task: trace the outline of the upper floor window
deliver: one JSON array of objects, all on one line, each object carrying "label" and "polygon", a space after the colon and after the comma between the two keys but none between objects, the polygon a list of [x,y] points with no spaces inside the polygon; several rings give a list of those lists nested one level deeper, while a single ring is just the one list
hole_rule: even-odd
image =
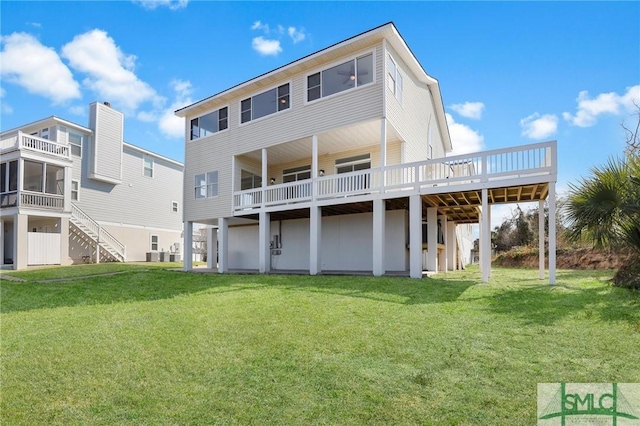
[{"label": "upper floor window", "polygon": [[259,188],[262,186],[262,180],[261,176],[245,170],[241,170],[241,190],[246,190],[250,189]]},{"label": "upper floor window", "polygon": [[11,207],[17,205],[17,193],[16,193],[18,185],[18,160],[13,160],[15,161],[5,162],[0,164],[0,207]]},{"label": "upper floor window", "polygon": [[283,170],[283,183],[292,182],[301,180],[310,179],[311,177],[311,166],[309,165],[288,169]]},{"label": "upper floor window", "polygon": [[228,128],[228,108],[225,107],[191,120],[190,140],[201,138],[226,129]]},{"label": "upper floor window", "polygon": [[68,132],[68,140],[70,147],[71,154],[77,156],[81,157],[82,153],[82,147],[84,139],[83,135],[71,132]]},{"label": "upper floor window", "polygon": [[241,101],[241,123],[245,123],[289,108],[290,104],[290,85],[288,83],[264,92]]},{"label": "upper floor window", "polygon": [[218,196],[218,171],[213,171],[205,174],[199,174],[195,176],[195,198],[200,199]]},{"label": "upper floor window", "polygon": [[317,73],[307,76],[307,101],[311,101],[373,82],[373,52],[369,54],[350,60]]},{"label": "upper floor window", "polygon": [[79,191],[80,185],[79,181],[75,180],[71,180],[71,200],[76,201],[80,200],[79,199]]},{"label": "upper floor window", "polygon": [[403,77],[393,59],[389,55],[388,66],[388,86],[391,91],[400,102],[402,102],[403,82]]},{"label": "upper floor window", "polygon": [[143,160],[143,175],[147,177],[151,177],[152,179],[154,172],[154,163],[153,158],[148,157],[144,157]]},{"label": "upper floor window", "polygon": [[362,170],[371,169],[371,163],[370,154],[366,154],[358,155],[350,157],[335,160],[336,170],[337,174],[345,173]]}]

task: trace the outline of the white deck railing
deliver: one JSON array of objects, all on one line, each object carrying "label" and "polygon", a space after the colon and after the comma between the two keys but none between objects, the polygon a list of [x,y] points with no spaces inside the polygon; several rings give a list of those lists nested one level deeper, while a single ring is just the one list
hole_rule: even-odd
[{"label": "white deck railing", "polygon": [[68,145],[59,143],[38,137],[26,134],[19,131],[3,136],[0,142],[0,150],[3,152],[18,149],[24,149],[66,159],[70,158],[70,151]]},{"label": "white deck railing", "polygon": [[318,199],[327,199],[354,195],[411,190],[420,190],[428,187],[457,186],[468,184],[499,181],[529,177],[556,175],[556,141],[448,157],[417,162],[368,169],[348,173],[331,175],[289,183],[242,191],[234,193],[234,210],[242,210],[274,205],[296,203]]},{"label": "white deck railing", "polygon": [[60,211],[64,209],[64,196],[62,195],[51,194],[27,191],[24,190],[20,192],[20,207],[32,207],[53,210],[58,210]]}]

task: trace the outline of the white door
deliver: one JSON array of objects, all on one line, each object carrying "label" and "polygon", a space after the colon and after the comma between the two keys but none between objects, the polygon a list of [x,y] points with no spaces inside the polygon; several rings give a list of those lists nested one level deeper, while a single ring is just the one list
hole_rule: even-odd
[{"label": "white door", "polygon": [[28,232],[28,265],[36,265],[59,264],[61,263],[60,247],[60,233]]}]

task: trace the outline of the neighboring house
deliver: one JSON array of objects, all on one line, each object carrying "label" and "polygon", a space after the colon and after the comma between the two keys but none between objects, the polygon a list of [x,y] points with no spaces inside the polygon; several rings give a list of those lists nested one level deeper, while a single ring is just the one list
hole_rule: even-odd
[{"label": "neighboring house", "polygon": [[182,238],[182,183],[184,166],[180,163],[123,141],[124,116],[106,103],[91,103],[88,128],[54,116],[0,133],[1,177],[0,189],[2,241],[0,247],[3,266],[21,269],[30,265],[114,261],[145,261],[147,251],[180,251]]},{"label": "neighboring house", "polygon": [[[425,271],[444,271],[464,267],[470,260],[472,242],[470,224],[482,221],[481,234],[489,235],[490,204],[528,200],[554,199],[555,165],[555,142],[449,157],[452,147],[438,81],[427,74],[391,22],[319,51],[176,111],[176,115],[186,118],[184,201],[185,236],[191,237],[194,223],[217,226],[218,260],[218,271],[240,270],[308,272],[313,275],[324,272],[370,272],[377,276],[388,273],[404,273],[417,278]],[[489,256],[484,257],[483,280],[489,279]],[[191,249],[191,242],[185,241],[185,249]],[[556,248],[551,247],[552,265]]]}]

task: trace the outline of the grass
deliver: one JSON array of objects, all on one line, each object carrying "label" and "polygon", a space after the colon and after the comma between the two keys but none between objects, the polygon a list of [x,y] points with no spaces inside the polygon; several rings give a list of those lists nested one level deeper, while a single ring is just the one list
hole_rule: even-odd
[{"label": "grass", "polygon": [[610,286],[611,271],[558,271],[558,286],[550,287],[537,280],[537,271],[494,269],[491,284],[480,284],[477,268],[426,279],[321,276],[317,277],[189,274],[159,269],[133,269],[121,275],[52,283],[2,282],[1,320],[2,324],[2,392],[0,423],[5,424],[473,424],[536,424],[536,386],[543,382],[640,382],[637,355],[640,344],[640,293]]},{"label": "grass", "polygon": [[64,266],[48,267],[40,267],[29,270],[11,271],[2,271],[2,275],[6,275],[30,281],[35,281],[82,277],[86,276],[117,273],[135,270],[146,270],[154,268],[181,268],[183,264],[179,263],[148,262],[134,263],[125,263],[116,262],[112,263],[87,264]]}]

